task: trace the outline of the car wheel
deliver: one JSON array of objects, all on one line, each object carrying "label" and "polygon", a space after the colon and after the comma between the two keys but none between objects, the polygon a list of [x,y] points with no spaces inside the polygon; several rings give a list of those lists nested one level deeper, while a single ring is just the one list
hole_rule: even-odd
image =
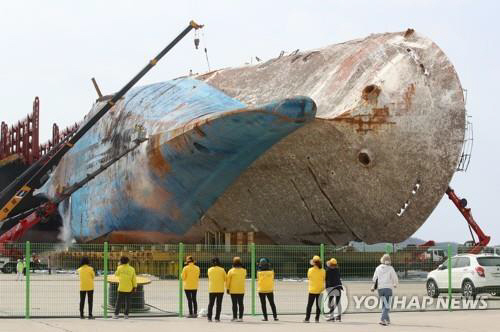
[{"label": "car wheel", "polygon": [[435,281],[431,279],[427,281],[427,285],[426,286],[427,290],[427,294],[429,297],[436,298],[439,296],[439,290],[437,285]]},{"label": "car wheel", "polygon": [[470,299],[471,297],[474,301],[476,299],[476,295],[475,288],[473,284],[470,280],[465,280],[462,285],[462,294],[466,299]]}]

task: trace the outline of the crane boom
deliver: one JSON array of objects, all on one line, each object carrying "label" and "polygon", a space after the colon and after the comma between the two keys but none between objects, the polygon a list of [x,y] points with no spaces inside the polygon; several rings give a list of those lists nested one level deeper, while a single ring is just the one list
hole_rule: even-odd
[{"label": "crane boom", "polygon": [[446,193],[450,199],[461,213],[464,217],[468,224],[471,230],[475,232],[478,237],[477,243],[473,238],[474,245],[469,251],[469,253],[476,254],[482,251],[480,250],[489,244],[491,238],[485,234],[479,226],[475,221],[471,213],[471,209],[466,207],[467,205],[467,199],[462,199],[457,196],[452,188],[448,187]]},{"label": "crane boom", "polygon": [[17,241],[30,229],[39,223],[48,218],[56,212],[58,204],[71,196],[75,192],[119,160],[126,155],[137,148],[141,144],[148,139],[140,137],[142,138],[135,140],[135,145],[127,149],[118,155],[102,165],[95,171],[89,174],[82,180],[65,189],[63,192],[54,199],[45,203],[34,209],[29,211],[30,212],[28,216],[20,220],[15,226],[8,230],[0,236],[0,244]]},{"label": "crane boom", "polygon": [[109,100],[106,104],[78,129],[69,139],[59,146],[55,153],[43,162],[37,163],[35,167],[31,167],[6,188],[0,195],[0,222],[6,219],[13,209],[27,196],[35,189],[38,189],[41,185],[41,179],[48,173],[50,169],[58,164],[61,159],[74,145],[86,133],[134,86],[153,66],[182,39],[193,29],[199,29],[204,26],[191,21],[187,27],[155,57],[137,74]]}]

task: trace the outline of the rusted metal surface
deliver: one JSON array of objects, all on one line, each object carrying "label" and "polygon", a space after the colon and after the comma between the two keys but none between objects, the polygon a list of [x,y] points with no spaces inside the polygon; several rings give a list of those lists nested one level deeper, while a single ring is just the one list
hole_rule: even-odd
[{"label": "rusted metal surface", "polygon": [[222,231],[254,231],[263,233],[278,243],[312,243],[329,242],[341,244],[351,240],[361,240],[371,243],[384,241],[397,242],[408,238],[422,225],[441,199],[456,168],[464,136],[465,112],[463,91],[456,73],[448,58],[433,42],[410,29],[406,32],[377,34],[365,38],[323,48],[280,57],[255,66],[225,69],[197,77],[249,105],[273,98],[299,94],[310,96],[318,105],[316,120],[293,133],[275,145],[248,168],[204,216],[217,222],[200,222],[199,233],[207,229]]},{"label": "rusted metal surface", "polygon": [[[464,96],[457,74],[445,54],[430,40],[409,29],[405,32],[380,34],[316,50],[294,53],[251,66],[218,70],[194,78],[183,78],[131,90],[63,159],[41,192],[53,196],[119,152],[131,139],[131,130],[137,124],[143,125],[150,134],[149,144],[132,153],[79,191],[60,208],[69,236],[84,241],[106,238],[131,238],[161,233],[164,239],[201,242],[206,230],[221,232],[253,232],[276,243],[345,243],[350,240],[399,242],[413,234],[425,221],[442,197],[456,168],[464,138],[465,118]],[[300,102],[313,102],[317,105],[316,118],[311,120],[311,109],[301,116],[291,110],[300,109]],[[273,100],[292,101],[293,107],[285,104],[268,103]],[[310,97],[289,100],[293,95]]]},{"label": "rusted metal surface", "polygon": [[[281,139],[314,118],[316,108],[313,101],[306,97],[284,98],[278,101],[248,108],[242,103],[201,81],[190,78],[182,78],[133,89],[87,132],[63,158],[43,188],[38,192],[52,198],[120,152],[130,144],[135,126],[140,125],[147,129],[150,141],[127,155],[71,196],[70,200],[60,204],[59,211],[65,222],[64,239],[75,238],[80,241],[93,241],[106,236],[113,239],[112,233],[123,234],[153,234],[161,232],[171,239],[178,239],[186,236],[206,211],[237,177],[262,153]],[[94,112],[101,106],[98,102],[90,112]]]}]

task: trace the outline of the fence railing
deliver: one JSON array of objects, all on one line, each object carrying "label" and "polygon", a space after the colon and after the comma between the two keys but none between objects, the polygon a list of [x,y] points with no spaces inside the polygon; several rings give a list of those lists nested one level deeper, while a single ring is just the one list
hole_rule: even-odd
[{"label": "fence railing", "polygon": [[[345,297],[351,299],[355,296],[371,296],[372,277],[383,253],[389,253],[401,283],[396,292],[403,295],[425,297],[429,291],[428,271],[434,270],[443,275],[444,281],[437,280],[436,290],[440,296],[447,296],[450,304],[454,292],[460,293],[460,287],[452,284],[455,260],[451,261],[452,252],[439,252],[413,247],[396,250],[391,246],[387,246],[384,251],[369,252],[357,251],[350,247],[338,247],[326,245],[295,246],[291,245],[236,245],[148,244],[75,244],[68,246],[60,244],[27,243],[5,244],[0,249],[0,271],[0,317],[77,317],[79,301],[79,277],[76,272],[83,257],[88,257],[95,271],[93,316],[109,317],[114,309],[117,291],[113,276],[121,256],[127,256],[138,275],[142,277],[140,286],[132,304],[132,313],[139,315],[183,316],[187,309],[180,275],[186,256],[193,256],[201,271],[198,298],[199,308],[206,308],[208,301],[208,287],[207,272],[213,257],[218,257],[226,271],[230,269],[233,257],[239,256],[247,270],[246,293],[244,299],[245,313],[253,315],[261,313],[256,284],[257,264],[261,257],[268,258],[275,273],[275,296],[279,314],[304,314],[307,300],[307,274],[312,256],[319,255],[323,262],[336,257],[343,281]],[[346,304],[348,312],[372,311],[378,308],[354,308],[356,300]],[[230,300],[226,296],[223,302],[223,313],[227,314],[231,312]],[[17,273],[18,263],[25,261],[24,272]],[[443,262],[447,269],[436,270]],[[494,293],[499,291],[493,288],[489,293]]]}]

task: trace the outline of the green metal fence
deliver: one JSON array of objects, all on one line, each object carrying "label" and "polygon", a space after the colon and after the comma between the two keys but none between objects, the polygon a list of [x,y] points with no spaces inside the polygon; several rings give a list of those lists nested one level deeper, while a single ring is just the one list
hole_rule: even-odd
[{"label": "green metal fence", "polygon": [[[257,264],[261,258],[268,258],[275,273],[275,297],[279,314],[304,314],[307,300],[307,271],[313,256],[318,255],[325,262],[333,257],[337,259],[347,296],[370,296],[371,278],[381,256],[386,252],[391,255],[393,265],[401,281],[397,291],[401,294],[426,296],[426,274],[444,261],[442,257],[434,257],[432,253],[418,248],[407,248],[396,250],[390,245],[380,252],[357,251],[350,247],[338,247],[326,245],[297,246],[287,245],[224,245],[218,246],[183,244],[75,244],[67,246],[62,244],[25,243],[5,244],[1,249],[0,300],[0,317],[79,317],[79,277],[77,273],[82,257],[88,257],[95,271],[93,315],[97,317],[110,317],[114,310],[117,289],[114,274],[121,256],[127,256],[140,279],[140,286],[132,304],[132,313],[136,315],[157,316],[185,316],[187,309],[180,273],[187,256],[193,256],[201,272],[197,299],[199,311],[203,316],[208,303],[208,287],[207,272],[213,257],[218,257],[227,272],[231,267],[233,257],[240,256],[247,273],[246,290],[244,299],[245,315],[261,315],[261,308],[257,292]],[[231,300],[225,294],[222,311],[225,316],[231,314]],[[24,273],[16,273],[18,261],[25,261]],[[349,304],[348,312],[364,311]],[[451,286],[452,268],[448,268],[448,286]],[[442,292],[442,296],[453,297],[452,293]],[[87,315],[87,303],[85,303],[85,314]]]}]

